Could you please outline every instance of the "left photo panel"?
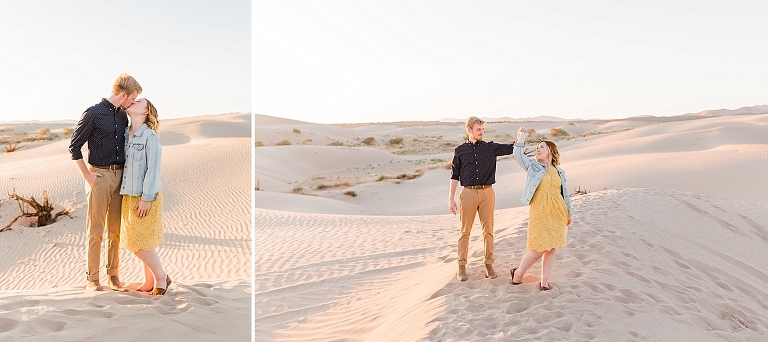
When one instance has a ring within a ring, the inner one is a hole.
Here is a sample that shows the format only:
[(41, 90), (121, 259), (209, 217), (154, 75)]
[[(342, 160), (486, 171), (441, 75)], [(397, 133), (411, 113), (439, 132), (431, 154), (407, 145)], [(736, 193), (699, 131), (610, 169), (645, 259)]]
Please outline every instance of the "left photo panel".
[(252, 338), (251, 105), (251, 2), (246, 0), (227, 1), (104, 2), (77, 0), (68, 2), (0, 2), (0, 22), (0, 156), (0, 341), (83, 341), (90, 340), (135, 341), (149, 339), (199, 341), (247, 341)]

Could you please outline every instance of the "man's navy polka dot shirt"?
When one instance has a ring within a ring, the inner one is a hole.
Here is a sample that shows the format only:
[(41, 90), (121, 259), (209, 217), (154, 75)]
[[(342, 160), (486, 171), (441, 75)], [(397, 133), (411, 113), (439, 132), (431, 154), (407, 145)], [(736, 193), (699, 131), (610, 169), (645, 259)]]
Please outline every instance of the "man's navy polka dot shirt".
[(88, 164), (96, 166), (106, 166), (125, 163), (124, 146), (125, 138), (124, 134), (128, 123), (127, 113), (121, 108), (115, 106), (105, 98), (100, 103), (93, 105), (84, 112), (75, 128), (69, 148), (73, 160), (83, 159), (81, 149), (87, 141), (89, 150)]

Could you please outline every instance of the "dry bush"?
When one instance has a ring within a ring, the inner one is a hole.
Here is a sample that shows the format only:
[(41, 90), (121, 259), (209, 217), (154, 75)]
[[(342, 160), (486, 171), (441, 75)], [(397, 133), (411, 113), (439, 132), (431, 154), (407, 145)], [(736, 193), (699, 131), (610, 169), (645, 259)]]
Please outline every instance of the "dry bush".
[(301, 193), (303, 190), (303, 188), (299, 186), (295, 187), (292, 190), (293, 193)]
[(260, 147), (264, 146), (263, 142), (259, 140), (257, 140), (256, 142), (255, 140), (255, 145), (256, 147)]
[(70, 127), (66, 127), (62, 129), (62, 131), (65, 136), (69, 136), (73, 134), (74, 130), (74, 128)]
[(404, 139), (401, 137), (394, 137), (396, 138), (392, 138), (388, 141), (388, 145), (392, 146), (397, 145), (398, 145), (402, 144)]
[(293, 132), (298, 134), (302, 133), (301, 132), (299, 129), (295, 128), (293, 128)]
[(316, 185), (315, 189), (320, 190), (339, 187), (347, 187), (352, 185), (352, 183), (348, 180), (342, 180), (344, 181), (339, 181), (332, 183), (323, 183)]
[(306, 139), (301, 143), (304, 145), (310, 145), (312, 144), (312, 140), (310, 139)]
[(45, 127), (44, 127), (37, 130), (36, 133), (41, 134), (49, 134), (51, 132), (49, 128)]
[(344, 194), (352, 197), (356, 197), (357, 195), (355, 191), (351, 190), (348, 190), (344, 191)]
[(379, 182), (377, 181), (382, 181), (388, 179), (389, 177), (385, 175), (380, 175), (377, 179), (376, 181)]
[(595, 135), (595, 133), (593, 132), (589, 132), (585, 133), (581, 136), (586, 137), (587, 137)]
[(5, 151), (8, 153), (16, 151), (19, 149), (18, 143), (8, 143), (7, 147), (6, 145), (5, 147)]
[(536, 130), (533, 128), (527, 128), (527, 133), (530, 134), (536, 133)]
[(344, 144), (340, 141), (334, 141), (327, 145), (330, 146), (344, 146)]
[(16, 128), (12, 127), (2, 126), (4, 127), (0, 127), (0, 132), (11, 131), (12, 131)]
[(550, 134), (554, 137), (568, 137), (570, 136), (568, 132), (561, 128), (557, 127), (558, 128), (551, 128), (550, 130)]
[[(21, 213), (6, 226), (0, 230), (0, 232), (11, 230), (11, 226), (19, 219), (23, 217), (37, 217), (37, 227), (45, 226), (53, 223), (61, 216), (67, 216), (71, 218), (70, 214), (73, 209), (63, 209), (54, 215), (52, 214), (54, 209), (52, 204), (49, 201), (47, 191), (43, 191), (43, 202), (41, 205), (32, 195), (28, 198), (24, 198), (17, 195), (14, 188), (12, 195), (11, 193), (7, 199), (14, 199), (17, 201)], [(26, 209), (34, 209), (34, 212), (29, 211)]]
[(444, 168), (446, 169), (450, 169), (448, 170), (452, 169), (452, 161), (448, 161), (444, 163)]
[(576, 188), (573, 194), (576, 195), (583, 195), (587, 194), (587, 193), (586, 189), (581, 189), (580, 185), (577, 190)]
[(280, 146), (286, 146), (291, 145), (291, 142), (287, 140), (283, 140), (279, 142), (275, 145)]
[(376, 143), (376, 142), (375, 138), (371, 137), (367, 137), (361, 142), (364, 144), (368, 146), (375, 145)]

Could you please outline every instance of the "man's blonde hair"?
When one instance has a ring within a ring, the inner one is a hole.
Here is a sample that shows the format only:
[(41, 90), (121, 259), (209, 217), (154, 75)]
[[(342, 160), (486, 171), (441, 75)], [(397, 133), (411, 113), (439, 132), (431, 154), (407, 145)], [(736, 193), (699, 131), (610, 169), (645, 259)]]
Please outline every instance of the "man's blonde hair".
[(466, 122), (466, 127), (471, 130), (474, 126), (476, 124), (482, 125), (486, 122), (484, 121), (478, 117), (474, 116), (472, 116), (468, 118)]
[(118, 95), (123, 92), (130, 96), (135, 92), (140, 93), (142, 92), (142, 88), (135, 78), (125, 73), (123, 73), (116, 79), (113, 86), (112, 95)]

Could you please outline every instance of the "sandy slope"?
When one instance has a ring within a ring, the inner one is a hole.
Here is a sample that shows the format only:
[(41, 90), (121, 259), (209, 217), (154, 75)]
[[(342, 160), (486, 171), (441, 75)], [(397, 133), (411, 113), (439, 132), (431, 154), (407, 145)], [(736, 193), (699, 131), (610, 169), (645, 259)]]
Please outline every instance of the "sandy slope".
[[(250, 210), (250, 114), (228, 114), (161, 121), (160, 133), (163, 149), (162, 179), (164, 190), (164, 242), (158, 250), (165, 268), (175, 282), (163, 299), (149, 298), (138, 293), (84, 292), (85, 278), (84, 274), (85, 220), (86, 213), (83, 183), (67, 152), (69, 139), (33, 145), (12, 153), (0, 153), (0, 189), (4, 192), (15, 190), (19, 195), (40, 198), (46, 189), (57, 210), (66, 207), (75, 208), (71, 218), (64, 217), (52, 225), (38, 228), (25, 226), (24, 222), (17, 222), (11, 230), (0, 234), (0, 340), (24, 337), (36, 340), (73, 340), (105, 338), (128, 325), (142, 327), (122, 336), (133, 341), (154, 332), (166, 337), (185, 336), (195, 340), (231, 340), (250, 337), (251, 255)], [(126, 251), (121, 251), (120, 275), (123, 281), (133, 286), (143, 278), (137, 258)], [(4, 201), (0, 206), (0, 221), (4, 227), (20, 210), (14, 201)], [(106, 284), (106, 274), (102, 270), (102, 283)]]
[(627, 189), (599, 192), (574, 198), (574, 222), (569, 229), (568, 246), (558, 253), (558, 261), (551, 277), (552, 291), (541, 293), (537, 287), (539, 265), (533, 267), (518, 287), (509, 284), (508, 270), (517, 264), (524, 251), (527, 211), (524, 207), (499, 210), (496, 216), (496, 267), (502, 277), (491, 281), (482, 277), (482, 242), (478, 233), (473, 234), (470, 247), (469, 281), (465, 283), (455, 280), (455, 247), (457, 218), (451, 215), (423, 216), (354, 216), (294, 213), (265, 210), (256, 211), (256, 290), (257, 340), (311, 341), (350, 340), (394, 341), (401, 340), (610, 340), (755, 340), (768, 333), (768, 305), (757, 299), (768, 295), (764, 288), (768, 285), (768, 258), (763, 251), (768, 243), (768, 208), (670, 190)]
[[(483, 278), (481, 233), (476, 222), (470, 245), (469, 282), (455, 280), (458, 217), (446, 213), (450, 171), (442, 167), (426, 169), (418, 179), (370, 181), (369, 176), (413, 171), (413, 162), (426, 156), (389, 154), (384, 146), (363, 147), (356, 143), (368, 136), (383, 139), (408, 132), (406, 143), (416, 144), (436, 135), (461, 135), (462, 125), (360, 124), (334, 127), (257, 116), (256, 140), (262, 135), (266, 146), (256, 148), (255, 178), (263, 180), (255, 196), (255, 298), (257, 341), (374, 341), (645, 340), (662, 341), (701, 340), (758, 341), (768, 334), (768, 306), (764, 302), (768, 280), (768, 187), (764, 187), (764, 173), (768, 163), (768, 114), (655, 121), (645, 120), (521, 123), (541, 133), (560, 126), (574, 135), (593, 132), (598, 134), (558, 141), (570, 188), (584, 188), (590, 193), (572, 198), (574, 222), (570, 227), (567, 246), (558, 252), (558, 261), (551, 276), (552, 292), (538, 291), (539, 265), (533, 267), (518, 287), (509, 283), (509, 268), (516, 266), (524, 252), (528, 209), (519, 202), (525, 175), (512, 158), (501, 158), (497, 168), (496, 267), (501, 276), (493, 280)], [(298, 139), (311, 128), (314, 143), (345, 136), (353, 146), (270, 146), (268, 140), (293, 136)], [(291, 193), (291, 189), (329, 179), (353, 180), (349, 186), (311, 190), (309, 195)], [(505, 133), (514, 133), (520, 123), (488, 123), (486, 136), (505, 143)], [(451, 152), (435, 151), (427, 157), (450, 160)], [(343, 194), (352, 189), (357, 197)]]

